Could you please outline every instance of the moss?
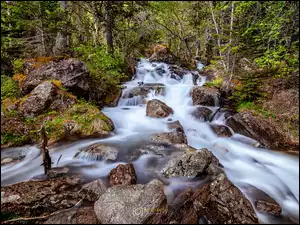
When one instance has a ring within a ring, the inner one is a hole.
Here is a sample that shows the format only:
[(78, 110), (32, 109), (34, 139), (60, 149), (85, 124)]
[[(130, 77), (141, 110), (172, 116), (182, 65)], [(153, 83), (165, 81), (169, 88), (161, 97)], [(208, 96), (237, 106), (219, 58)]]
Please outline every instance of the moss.
[(221, 77), (218, 78), (213, 80), (209, 82), (207, 82), (203, 85), (205, 86), (212, 87), (220, 88), (221, 87), (223, 82), (223, 78)]
[(1, 145), (5, 144), (9, 144), (15, 146), (21, 145), (29, 142), (30, 141), (30, 137), (29, 136), (13, 134), (9, 133), (2, 133), (1, 136)]

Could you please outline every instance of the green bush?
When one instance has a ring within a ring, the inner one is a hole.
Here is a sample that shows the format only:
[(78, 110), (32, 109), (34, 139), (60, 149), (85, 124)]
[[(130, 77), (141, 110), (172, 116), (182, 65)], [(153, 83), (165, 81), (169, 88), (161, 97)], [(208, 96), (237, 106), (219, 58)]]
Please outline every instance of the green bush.
[(15, 75), (17, 73), (22, 73), (23, 71), (24, 60), (22, 59), (16, 59), (16, 61), (15, 59), (13, 63), (14, 67), (14, 71)]
[(109, 55), (105, 46), (99, 46), (97, 47), (85, 45), (81, 45), (78, 47), (74, 48), (78, 55), (81, 60), (85, 62), (90, 71), (92, 78), (99, 84), (101, 88), (108, 92), (112, 90), (123, 81), (124, 81), (128, 78), (123, 72), (125, 65), (124, 58), (121, 53), (116, 50), (113, 56)]
[(20, 95), (20, 91), (17, 82), (16, 82), (11, 78), (7, 76), (3, 75), (1, 75), (1, 101), (7, 98), (12, 97), (19, 97)]

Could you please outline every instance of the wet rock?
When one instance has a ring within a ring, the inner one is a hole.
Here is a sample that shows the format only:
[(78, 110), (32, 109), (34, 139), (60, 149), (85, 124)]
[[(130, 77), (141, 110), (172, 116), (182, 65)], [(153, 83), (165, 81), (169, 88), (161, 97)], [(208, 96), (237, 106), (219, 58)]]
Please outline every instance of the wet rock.
[(25, 117), (32, 117), (41, 114), (51, 103), (55, 96), (57, 91), (57, 87), (52, 83), (50, 81), (46, 81), (39, 85), (33, 90), (28, 98), (24, 100), (20, 107), (21, 112), (23, 113)]
[(146, 115), (150, 117), (157, 118), (162, 118), (167, 117), (171, 114), (173, 114), (173, 109), (168, 106), (163, 102), (157, 99), (153, 99), (153, 100), (148, 101), (146, 109)]
[(258, 224), (258, 219), (252, 206), (250, 202), (242, 193), (242, 192), (229, 181), (224, 174), (220, 174), (214, 181), (208, 184), (203, 185), (200, 189), (196, 190), (194, 196), (193, 194), (194, 201), (193, 205), (198, 215), (203, 215), (213, 224)]
[(51, 216), (50, 217), (44, 224), (96, 224), (98, 223), (93, 207), (85, 207), (81, 208), (73, 208), (61, 211), (58, 212)]
[(101, 223), (112, 223), (116, 224), (120, 223), (135, 224), (149, 223), (154, 220), (158, 221), (160, 216), (161, 217), (167, 214), (167, 201), (166, 197), (164, 193), (164, 187), (162, 183), (158, 180), (154, 180), (149, 183), (145, 185), (138, 184), (136, 185), (120, 185), (114, 186), (108, 189), (95, 203), (94, 208), (96, 215), (98, 219)]
[(181, 67), (177, 65), (170, 65), (168, 66), (171, 73), (175, 73), (177, 75), (182, 78), (183, 76), (184, 75), (189, 72), (186, 68)]
[(81, 149), (74, 157), (91, 159), (94, 160), (100, 160), (104, 159), (105, 160), (109, 160), (113, 161), (117, 159), (118, 153), (118, 149), (116, 146), (109, 144), (105, 144), (100, 143), (96, 144), (93, 144), (84, 149)]
[(134, 167), (132, 163), (129, 163), (125, 165), (121, 164), (116, 167), (117, 168), (112, 169), (108, 176), (109, 180), (109, 184), (112, 188), (112, 186), (121, 185), (127, 185), (136, 184), (136, 176)]
[(156, 95), (160, 95), (158, 94), (164, 95), (165, 93), (165, 85), (160, 83), (146, 83), (148, 84), (143, 84), (140, 86), (132, 88), (129, 92), (125, 93), (123, 97), (126, 98), (132, 98), (136, 96), (140, 96), (143, 98), (147, 97), (148, 93), (150, 93), (150, 91), (154, 91)]
[(98, 179), (83, 185), (82, 188), (83, 193), (87, 194), (86, 195), (86, 199), (92, 202), (93, 202), (97, 201), (100, 196), (107, 190), (107, 188), (105, 184), (102, 179)]
[(3, 158), (5, 159), (1, 159), (1, 165), (10, 163), (14, 160), (11, 158)]
[(120, 88), (116, 88), (116, 90), (106, 96), (105, 101), (105, 105), (111, 107), (116, 107), (120, 98), (121, 98), (122, 93), (122, 89)]
[(153, 136), (152, 135), (151, 141), (158, 143), (174, 144), (178, 144), (182, 143), (187, 144), (187, 139), (185, 134), (183, 133), (185, 132), (172, 131), (174, 132), (166, 132), (157, 134)]
[(265, 212), (273, 215), (278, 216), (280, 215), (282, 210), (281, 209), (280, 205), (274, 200), (269, 201), (263, 200), (256, 200), (255, 202), (255, 206), (257, 210), (261, 212)]
[(187, 188), (181, 192), (171, 203), (170, 206), (173, 210), (169, 213), (168, 218), (164, 221), (162, 222), (169, 224), (197, 224), (198, 222), (198, 216), (194, 208), (193, 207), (193, 201), (192, 197), (194, 193), (194, 192), (191, 188)]
[(212, 153), (206, 149), (201, 149), (200, 151), (194, 152), (187, 152), (180, 155), (170, 160), (161, 171), (164, 176), (168, 178), (171, 177), (197, 177), (202, 175), (207, 174), (207, 170), (212, 161)]
[(231, 131), (230, 130), (227, 126), (214, 124), (211, 124), (211, 127), (212, 129), (218, 136), (223, 137), (231, 137), (232, 135)]
[(1, 187), (1, 213), (13, 213), (17, 215), (21, 215), (27, 217), (34, 216), (38, 216), (44, 213), (51, 213), (55, 211), (72, 207), (81, 200), (84, 196), (80, 193), (82, 180), (77, 176), (66, 176), (57, 178), (35, 181), (27, 181)]
[(23, 81), (21, 89), (23, 94), (28, 94), (37, 86), (43, 81), (51, 79), (60, 80), (65, 87), (77, 96), (82, 97), (88, 92), (90, 87), (89, 72), (87, 68), (84, 63), (77, 59), (71, 58), (69, 59), (65, 59), (57, 61), (51, 61), (47, 63), (43, 64), (39, 67), (30, 71), (27, 77)]
[(247, 111), (238, 113), (231, 117), (226, 120), (226, 124), (233, 129), (233, 131), (251, 138), (256, 140), (264, 146), (268, 148), (277, 149), (287, 149), (295, 147), (295, 143), (292, 143), (289, 138), (279, 131), (274, 123), (272, 123), (272, 120), (263, 118), (258, 116), (254, 116), (251, 111)]
[(212, 111), (209, 109), (205, 107), (198, 107), (190, 114), (197, 119), (198, 119), (204, 122), (209, 120), (212, 114)]
[(176, 121), (168, 122), (167, 124), (169, 129), (176, 130), (174, 131), (180, 132), (184, 132), (184, 130), (182, 126), (178, 120)]
[(195, 87), (194, 87), (191, 92), (192, 100), (194, 105), (214, 106), (218, 106), (220, 97), (220, 93), (219, 93), (218, 89), (210, 87), (201, 86)]

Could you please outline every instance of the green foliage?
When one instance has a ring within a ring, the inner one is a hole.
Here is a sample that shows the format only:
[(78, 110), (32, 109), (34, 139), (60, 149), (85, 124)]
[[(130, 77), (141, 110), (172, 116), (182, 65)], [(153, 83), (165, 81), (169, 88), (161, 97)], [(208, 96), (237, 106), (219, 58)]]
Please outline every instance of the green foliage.
[(9, 143), (12, 143), (14, 145), (21, 145), (29, 141), (29, 137), (28, 136), (12, 134), (8, 133), (5, 133), (1, 134), (1, 145)]
[(19, 97), (20, 95), (20, 91), (17, 83), (11, 78), (7, 76), (3, 75), (1, 75), (1, 101), (2, 101), (7, 98), (14, 97)]
[(22, 73), (23, 71), (24, 60), (22, 59), (16, 59), (16, 61), (15, 59), (13, 63), (14, 67), (14, 72), (15, 74), (19, 73)]
[(127, 76), (122, 72), (125, 67), (124, 59), (120, 52), (116, 51), (113, 56), (109, 55), (105, 46), (99, 46), (97, 47), (81, 45), (73, 49), (78, 53), (78, 55), (87, 65), (90, 71), (92, 77), (104, 90), (108, 92), (114, 89), (122, 81), (126, 80)]
[(237, 111), (240, 112), (244, 111), (245, 110), (251, 110), (257, 115), (261, 115), (265, 117), (269, 117), (276, 118), (276, 115), (273, 113), (269, 111), (264, 109), (252, 102), (241, 102), (237, 107)]
[(209, 87), (213, 87), (220, 88), (223, 82), (223, 81), (222, 77), (219, 77), (209, 82), (206, 82), (204, 85)]

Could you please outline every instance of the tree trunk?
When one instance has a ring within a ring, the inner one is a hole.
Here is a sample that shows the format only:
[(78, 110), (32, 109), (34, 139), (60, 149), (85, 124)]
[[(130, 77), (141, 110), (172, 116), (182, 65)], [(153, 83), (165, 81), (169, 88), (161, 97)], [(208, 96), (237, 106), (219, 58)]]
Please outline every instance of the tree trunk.
[(195, 58), (196, 60), (200, 60), (199, 51), (200, 53), (200, 40), (197, 40), (196, 43), (196, 54)]
[(106, 30), (106, 39), (108, 47), (108, 53), (111, 55), (113, 55), (114, 51), (113, 44), (113, 40), (112, 29), (113, 23), (112, 6), (112, 2), (110, 1), (106, 1), (105, 8), (105, 12)]
[[(66, 51), (67, 47), (67, 41), (68, 39), (66, 30), (61, 30), (63, 31), (58, 31), (57, 33), (55, 45), (54, 44), (53, 51), (54, 55), (61, 55)], [(60, 1), (62, 7), (64, 11), (63, 21), (64, 20), (66, 20), (66, 13), (67, 5), (66, 1)]]

